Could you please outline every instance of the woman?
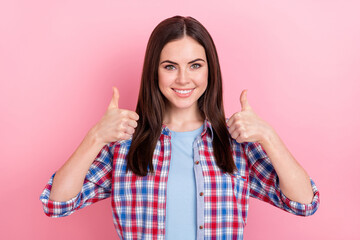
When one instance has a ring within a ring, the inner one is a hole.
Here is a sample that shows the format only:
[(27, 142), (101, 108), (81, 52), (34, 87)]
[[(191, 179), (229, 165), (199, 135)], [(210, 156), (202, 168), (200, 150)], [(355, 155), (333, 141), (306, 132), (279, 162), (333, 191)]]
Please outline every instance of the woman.
[(223, 108), (222, 95), (222, 81), (219, 63), (215, 46), (209, 33), (198, 21), (190, 17), (175, 16), (161, 22), (152, 32), (147, 46), (136, 112), (118, 108), (119, 92), (113, 87), (113, 97), (104, 116), (88, 133), (80, 145), (69, 159), (50, 179), (41, 196), (45, 213), (52, 217), (66, 216), (81, 208), (107, 197), (111, 198), (115, 226), (120, 239), (207, 239), (211, 238), (242, 239), (247, 216), (249, 195), (262, 200), (291, 213), (304, 216), (312, 215), (317, 210), (319, 203), (319, 193), (314, 183), (293, 157), (271, 126), (256, 115), (247, 101), (246, 91), (242, 91), (240, 99), (242, 110), (234, 114), (226, 121)]

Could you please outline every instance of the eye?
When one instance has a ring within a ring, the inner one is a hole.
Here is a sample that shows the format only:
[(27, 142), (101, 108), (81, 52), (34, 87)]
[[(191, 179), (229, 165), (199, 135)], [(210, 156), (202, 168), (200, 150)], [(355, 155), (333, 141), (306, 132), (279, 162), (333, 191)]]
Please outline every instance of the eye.
[(173, 70), (176, 68), (172, 65), (166, 65), (164, 68), (168, 70)]
[(201, 65), (197, 63), (196, 63), (192, 65), (191, 68), (196, 69), (201, 67)]

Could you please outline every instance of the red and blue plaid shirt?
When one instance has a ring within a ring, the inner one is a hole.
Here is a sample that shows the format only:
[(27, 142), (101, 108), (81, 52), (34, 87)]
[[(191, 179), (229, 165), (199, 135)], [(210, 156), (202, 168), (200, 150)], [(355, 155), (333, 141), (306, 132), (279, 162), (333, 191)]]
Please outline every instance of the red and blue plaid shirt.
[[(302, 204), (288, 199), (281, 191), (279, 185), (279, 179), (266, 153), (260, 144), (251, 142), (239, 144), (232, 138), (233, 155), (238, 171), (234, 174), (223, 173), (217, 165), (213, 154), (212, 139), (212, 128), (210, 122), (205, 120), (203, 133), (195, 139), (193, 146), (194, 152), (194, 167), (197, 196), (196, 208), (197, 222), (197, 239), (242, 239), (247, 217), (249, 196), (257, 198), (293, 214), (307, 216), (314, 214), (319, 205), (319, 193), (314, 182), (310, 179), (314, 195), (313, 200), (310, 204)], [(125, 159), (132, 139), (109, 143), (103, 147), (92, 164), (86, 176), (81, 192), (73, 198), (64, 202), (57, 202), (49, 199), (54, 173), (40, 196), (46, 215), (53, 217), (60, 217), (70, 215), (75, 211), (105, 198), (111, 197), (114, 224), (120, 239), (165, 239), (166, 195), (167, 181), (171, 156), (171, 131), (164, 125), (161, 134), (156, 146), (153, 157), (154, 174), (149, 173), (146, 177), (137, 176), (130, 171), (125, 173), (127, 163)]]

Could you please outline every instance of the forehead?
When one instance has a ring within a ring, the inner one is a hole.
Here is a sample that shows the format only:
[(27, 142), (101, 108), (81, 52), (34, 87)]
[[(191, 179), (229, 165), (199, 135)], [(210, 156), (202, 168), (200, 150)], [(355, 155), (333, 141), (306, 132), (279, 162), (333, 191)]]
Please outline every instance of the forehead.
[(160, 60), (171, 60), (176, 61), (176, 60), (180, 62), (183, 61), (190, 61), (196, 58), (202, 58), (206, 61), (206, 55), (204, 47), (199, 43), (191, 37), (185, 36), (184, 38), (175, 40), (167, 43), (162, 50), (160, 56)]

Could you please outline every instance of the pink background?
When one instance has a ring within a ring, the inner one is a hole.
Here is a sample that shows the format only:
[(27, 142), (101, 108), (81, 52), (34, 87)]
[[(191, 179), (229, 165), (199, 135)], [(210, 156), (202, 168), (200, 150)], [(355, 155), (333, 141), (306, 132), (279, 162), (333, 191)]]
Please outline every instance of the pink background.
[(315, 181), (320, 191), (321, 204), (315, 215), (305, 218), (292, 215), (255, 199), (251, 199), (247, 226), (245, 230), (245, 239), (360, 239), (359, 219), (360, 204), (356, 201), (360, 198), (358, 180), (360, 166), (357, 151), (359, 147), (360, 53), (360, 5), (358, 1), (290, 1), (286, 0), (272, 1), (209, 1), (205, 0), (189, 1), (45, 1), (5, 0), (0, 2), (0, 68), (1, 198), (0, 239), (118, 239), (113, 225), (109, 198), (103, 201), (81, 210), (66, 218), (54, 219), (46, 217), (43, 212), (39, 196), (49, 178), (70, 156), (87, 132), (103, 115), (112, 95), (112, 85), (120, 89), (120, 108), (135, 109), (145, 48), (151, 31), (161, 20), (178, 14), (192, 16), (202, 22), (212, 35), (218, 49), (224, 81), (224, 101), (227, 117), (240, 110), (239, 95), (244, 88), (248, 89), (249, 102), (257, 113), (274, 127), (297, 159)]

